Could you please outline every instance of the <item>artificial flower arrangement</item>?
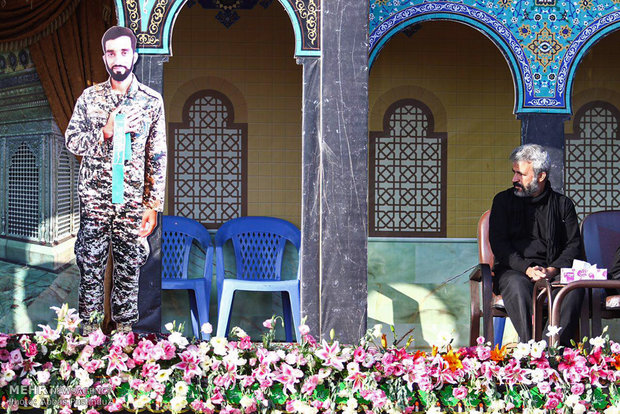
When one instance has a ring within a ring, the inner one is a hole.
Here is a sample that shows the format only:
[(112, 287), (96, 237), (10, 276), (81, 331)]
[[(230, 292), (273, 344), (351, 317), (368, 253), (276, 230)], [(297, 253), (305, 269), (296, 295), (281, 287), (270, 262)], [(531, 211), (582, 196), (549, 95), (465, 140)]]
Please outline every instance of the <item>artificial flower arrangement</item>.
[[(56, 308), (58, 323), (55, 329), (44, 325), (35, 335), (0, 334), (0, 385), (1, 407), (9, 413), (26, 407), (45, 408), (52, 413), (70, 414), (74, 410), (89, 414), (127, 410), (132, 411), (220, 413), (384, 413), (440, 412), (499, 413), (620, 413), (620, 344), (610, 340), (606, 334), (571, 348), (548, 348), (544, 341), (517, 344), (513, 349), (493, 348), (480, 337), (476, 346), (454, 349), (448, 341), (433, 347), (431, 352), (409, 352), (407, 346), (390, 345), (378, 326), (368, 331), (358, 345), (343, 345), (336, 341), (316, 341), (309, 333), (306, 325), (300, 326), (301, 343), (288, 344), (274, 343), (276, 318), (265, 321), (266, 333), (261, 344), (254, 341), (238, 327), (233, 330), (234, 342), (217, 336), (208, 341), (188, 340), (173, 323), (168, 325), (169, 334), (140, 336), (121, 332), (106, 337), (99, 329), (85, 337), (77, 333), (80, 320), (74, 310), (66, 305)], [(210, 325), (204, 324), (204, 332), (211, 333)]]

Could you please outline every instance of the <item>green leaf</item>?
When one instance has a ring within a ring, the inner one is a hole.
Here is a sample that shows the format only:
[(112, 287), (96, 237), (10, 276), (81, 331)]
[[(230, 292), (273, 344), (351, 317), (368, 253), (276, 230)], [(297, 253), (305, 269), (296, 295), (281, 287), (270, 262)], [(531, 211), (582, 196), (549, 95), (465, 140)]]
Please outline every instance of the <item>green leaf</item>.
[(329, 392), (325, 386), (324, 384), (318, 384), (313, 393), (313, 398), (322, 401), (322, 402), (326, 400), (329, 396)]
[(235, 404), (239, 404), (241, 400), (243, 394), (242, 393), (238, 386), (235, 386), (234, 388), (226, 390), (225, 394), (226, 394), (228, 401), (229, 401)]
[[(338, 394), (340, 393), (336, 393), (335, 400), (336, 404), (342, 404), (347, 402), (348, 401), (348, 397), (343, 397)], [(340, 382), (338, 385), (338, 389), (341, 391), (345, 390), (347, 387), (345, 383), (344, 382)]]
[(521, 395), (515, 389), (511, 389), (507, 394), (510, 399), (510, 401), (514, 404), (516, 408), (520, 408), (521, 407), (523, 403), (523, 399)]
[(125, 382), (116, 387), (115, 392), (118, 397), (123, 397), (127, 396), (130, 392), (131, 390), (129, 383)]
[(537, 387), (535, 387), (530, 390), (531, 400), (533, 404), (536, 408), (542, 408), (544, 404), (545, 400), (545, 398)]
[(427, 407), (428, 407), (429, 404), (428, 399), (428, 392), (420, 390), (418, 390), (418, 392), (419, 398), (423, 405)]
[(459, 400), (455, 397), (453, 395), (453, 387), (451, 386), (447, 386), (441, 390), (440, 393), (440, 399), (443, 405), (450, 406), (450, 407), (455, 406), (457, 405)]
[(603, 392), (601, 388), (595, 388), (593, 391), (592, 401), (592, 405), (597, 411), (601, 411), (605, 409), (606, 408), (608, 404), (607, 397)]
[(467, 396), (464, 401), (464, 404), (468, 407), (478, 407), (481, 402), (481, 400), (479, 394), (472, 392), (467, 395)]
[(369, 400), (364, 399), (359, 392), (355, 392), (355, 397), (358, 402), (358, 404), (363, 405), (370, 405), (372, 402)]
[(283, 385), (279, 383), (278, 384), (274, 384), (271, 388), (272, 393), (271, 398), (271, 399), (274, 403), (278, 405), (282, 405), (286, 403), (287, 397), (283, 390)]

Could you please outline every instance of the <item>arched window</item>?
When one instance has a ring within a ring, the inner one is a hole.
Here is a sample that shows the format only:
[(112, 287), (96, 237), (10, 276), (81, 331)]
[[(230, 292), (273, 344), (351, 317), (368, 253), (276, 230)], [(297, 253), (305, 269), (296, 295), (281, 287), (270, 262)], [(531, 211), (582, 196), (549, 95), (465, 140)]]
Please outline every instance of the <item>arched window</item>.
[(247, 214), (247, 124), (233, 124), (234, 109), (229, 99), (220, 92), (212, 90), (202, 90), (192, 95), (185, 104), (183, 112), (183, 123), (171, 125), (171, 137), (173, 144), (172, 169), (173, 177), (170, 195), (170, 204), (173, 214), (193, 218), (209, 228), (217, 228), (224, 222)]
[(39, 239), (39, 170), (36, 157), (32, 150), (26, 143), (22, 143), (13, 154), (10, 159), (8, 178), (7, 235), (24, 239)]
[(577, 111), (574, 120), (574, 134), (567, 135), (565, 149), (566, 193), (575, 203), (578, 215), (581, 220), (594, 211), (620, 209), (620, 142), (619, 131), (620, 113), (617, 108), (607, 102), (595, 101), (585, 105)]
[(423, 103), (414, 99), (404, 99), (396, 102), (389, 107), (384, 116), (384, 131), (370, 133), (369, 158), (369, 232), (370, 236), (446, 237), (446, 156), (447, 152), (446, 133), (434, 133), (434, 120), (430, 109)]

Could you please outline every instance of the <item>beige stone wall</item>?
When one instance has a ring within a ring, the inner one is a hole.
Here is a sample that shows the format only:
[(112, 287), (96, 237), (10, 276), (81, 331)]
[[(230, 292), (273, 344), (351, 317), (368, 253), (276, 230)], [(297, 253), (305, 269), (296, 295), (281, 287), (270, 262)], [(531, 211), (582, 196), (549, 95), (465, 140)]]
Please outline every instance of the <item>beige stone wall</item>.
[(435, 116), (435, 131), (448, 133), (447, 237), (476, 237), (476, 223), (482, 212), (489, 209), (494, 194), (510, 185), (510, 166), (507, 160), (511, 150), (520, 143), (520, 123), (514, 115), (514, 90), (510, 69), (498, 48), (480, 32), (462, 24), (451, 22), (430, 22), (421, 24), (421, 29), (411, 37), (399, 34), (392, 38), (381, 52), (371, 70), (369, 92), (370, 130), (382, 130), (382, 120), (387, 106), (398, 99), (415, 98), (427, 104)]
[[(448, 133), (447, 237), (475, 237), (478, 218), (488, 208), (495, 193), (510, 186), (511, 174), (508, 155), (520, 141), (520, 123), (514, 114), (514, 87), (509, 67), (499, 49), (484, 35), (471, 27), (456, 22), (426, 22), (411, 38), (401, 33), (392, 38), (380, 53), (369, 74), (369, 131), (381, 131), (384, 112), (394, 101), (405, 98), (419, 99), (429, 106), (435, 118), (435, 131)], [(169, 122), (180, 122), (183, 104), (190, 95), (201, 89), (216, 89), (227, 95), (235, 105), (235, 122), (248, 122), (249, 140), (248, 214), (278, 216), (300, 225), (301, 179), (301, 130), (302, 68), (295, 63), (293, 30), (284, 9), (276, 2), (266, 9), (259, 7), (239, 11), (241, 19), (227, 29), (215, 19), (215, 11), (207, 11), (197, 6), (182, 11), (177, 19), (173, 36), (173, 55), (164, 70), (164, 95)], [(616, 51), (620, 38), (620, 31), (601, 40), (583, 60), (578, 70), (573, 92), (573, 106), (575, 110), (590, 100), (603, 99), (620, 108), (620, 56)], [(566, 123), (566, 133), (572, 132), (572, 119)]]
[[(615, 32), (602, 39), (584, 56), (577, 69), (572, 92), (572, 103), (573, 113), (577, 112), (582, 105), (594, 101), (600, 100), (608, 102), (620, 109), (620, 56), (618, 49), (620, 42), (620, 32)], [(573, 133), (573, 118), (565, 123), (565, 133)]]
[(240, 19), (228, 29), (215, 19), (215, 11), (202, 9), (199, 5), (182, 10), (175, 24), (172, 47), (173, 55), (164, 67), (164, 97), (168, 122), (181, 122), (183, 104), (194, 92), (204, 89), (215, 89), (227, 95), (235, 107), (235, 122), (248, 122), (248, 215), (264, 215), (280, 217), (300, 226), (301, 196), (301, 121), (302, 67), (296, 64), (294, 56), (294, 34), (289, 18), (279, 3), (275, 2), (266, 9), (257, 5), (253, 10), (239, 10)]

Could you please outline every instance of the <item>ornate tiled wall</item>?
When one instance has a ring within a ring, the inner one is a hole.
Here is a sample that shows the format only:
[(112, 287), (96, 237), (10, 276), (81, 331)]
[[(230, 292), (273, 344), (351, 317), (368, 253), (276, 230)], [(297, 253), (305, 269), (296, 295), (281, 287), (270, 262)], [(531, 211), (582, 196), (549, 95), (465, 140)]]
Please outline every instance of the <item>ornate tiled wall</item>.
[(467, 0), (459, 2), (435, 1), (371, 0), (369, 18), (370, 48), (371, 62), (375, 59), (380, 50), (391, 36), (411, 24), (431, 19), (446, 19), (464, 22), (485, 33), (504, 53), (513, 73), (518, 96), (515, 105), (515, 112), (553, 112), (570, 113), (570, 95), (572, 78), (584, 51), (600, 38), (618, 27), (620, 19), (620, 3), (616, 0), (579, 0), (575, 1), (559, 0)]

